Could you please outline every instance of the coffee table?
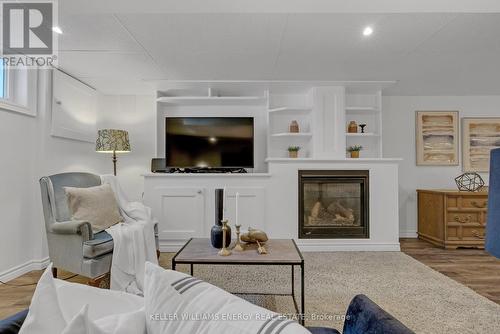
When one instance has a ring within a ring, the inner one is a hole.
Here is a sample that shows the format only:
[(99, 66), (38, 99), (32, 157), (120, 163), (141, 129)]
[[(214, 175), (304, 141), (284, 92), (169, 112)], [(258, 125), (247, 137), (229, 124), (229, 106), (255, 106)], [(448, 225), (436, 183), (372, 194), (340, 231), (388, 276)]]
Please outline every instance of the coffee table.
[[(253, 244), (246, 244), (243, 252), (232, 251), (231, 256), (218, 256), (218, 250), (212, 247), (208, 238), (191, 238), (175, 255), (172, 259), (172, 269), (176, 270), (176, 264), (190, 264), (190, 274), (193, 275), (194, 264), (217, 265), (267, 265), (290, 266), (291, 270), (291, 294), (280, 294), (250, 293), (253, 295), (281, 295), (292, 296), (295, 308), (301, 324), (304, 325), (304, 308), (305, 301), (304, 290), (304, 260), (301, 253), (293, 239), (273, 239), (264, 244), (269, 254), (260, 255), (257, 251), (257, 245)], [(301, 279), (300, 284), (301, 290), (300, 313), (296, 300), (294, 282), (295, 284), (295, 266), (300, 266), (301, 270)]]

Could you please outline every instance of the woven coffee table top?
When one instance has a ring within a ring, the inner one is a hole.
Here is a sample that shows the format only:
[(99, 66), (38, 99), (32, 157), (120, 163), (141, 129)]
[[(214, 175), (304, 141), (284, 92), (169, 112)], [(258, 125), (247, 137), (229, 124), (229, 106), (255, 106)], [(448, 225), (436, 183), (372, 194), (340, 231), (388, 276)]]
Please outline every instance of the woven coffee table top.
[(176, 263), (211, 264), (301, 264), (303, 260), (302, 256), (293, 239), (276, 239), (270, 240), (263, 244), (269, 253), (261, 255), (257, 252), (257, 244), (244, 244), (246, 251), (240, 252), (232, 250), (234, 246), (234, 241), (230, 246), (232, 254), (229, 256), (218, 256), (219, 249), (213, 248), (208, 238), (191, 238), (185, 245), (176, 255), (174, 259)]

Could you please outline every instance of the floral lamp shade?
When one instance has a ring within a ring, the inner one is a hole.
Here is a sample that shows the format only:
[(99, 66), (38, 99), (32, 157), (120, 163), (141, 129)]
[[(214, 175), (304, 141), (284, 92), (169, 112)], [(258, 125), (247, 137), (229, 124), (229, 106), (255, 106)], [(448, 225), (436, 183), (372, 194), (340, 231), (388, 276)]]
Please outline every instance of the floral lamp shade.
[(131, 150), (128, 132), (124, 130), (107, 129), (98, 130), (98, 136), (96, 142), (96, 152), (106, 152), (111, 153), (115, 152), (117, 153), (126, 152), (130, 152)]

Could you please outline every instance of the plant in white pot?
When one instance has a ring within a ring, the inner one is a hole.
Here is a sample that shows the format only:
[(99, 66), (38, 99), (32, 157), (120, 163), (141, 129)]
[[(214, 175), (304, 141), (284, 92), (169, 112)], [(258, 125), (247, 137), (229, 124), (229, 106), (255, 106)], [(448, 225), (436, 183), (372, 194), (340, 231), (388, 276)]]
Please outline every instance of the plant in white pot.
[(360, 152), (363, 148), (361, 145), (355, 145), (348, 147), (347, 151), (351, 153), (350, 154), (351, 158), (359, 158)]
[(288, 149), (289, 157), (292, 158), (298, 158), (298, 153), (300, 149), (300, 147), (298, 146), (289, 146)]

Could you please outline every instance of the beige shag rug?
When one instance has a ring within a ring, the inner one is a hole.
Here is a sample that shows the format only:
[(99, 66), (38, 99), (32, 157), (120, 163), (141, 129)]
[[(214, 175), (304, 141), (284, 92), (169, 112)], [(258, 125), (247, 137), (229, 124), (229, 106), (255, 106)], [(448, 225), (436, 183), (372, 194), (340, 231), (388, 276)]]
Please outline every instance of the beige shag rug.
[[(364, 294), (390, 313), (415, 332), (428, 334), (433, 333), (500, 333), (500, 306), (459, 283), (437, 272), (403, 253), (397, 252), (339, 252), (327, 253), (312, 252), (305, 253), (306, 313), (317, 318), (306, 321), (306, 326), (323, 326), (341, 329), (343, 325), (343, 317), (351, 299), (357, 294)], [(268, 266), (218, 266), (196, 265), (194, 275), (231, 292), (290, 293), (290, 267)], [(292, 297), (273, 296), (271, 297), (244, 297), (251, 301), (276, 312), (285, 313), (294, 313)], [(163, 254), (161, 260), (163, 267), (170, 268), (170, 261), (173, 254)], [(296, 292), (300, 293), (299, 281), (301, 269), (296, 269)], [(177, 269), (188, 273), (188, 266), (179, 265)]]

